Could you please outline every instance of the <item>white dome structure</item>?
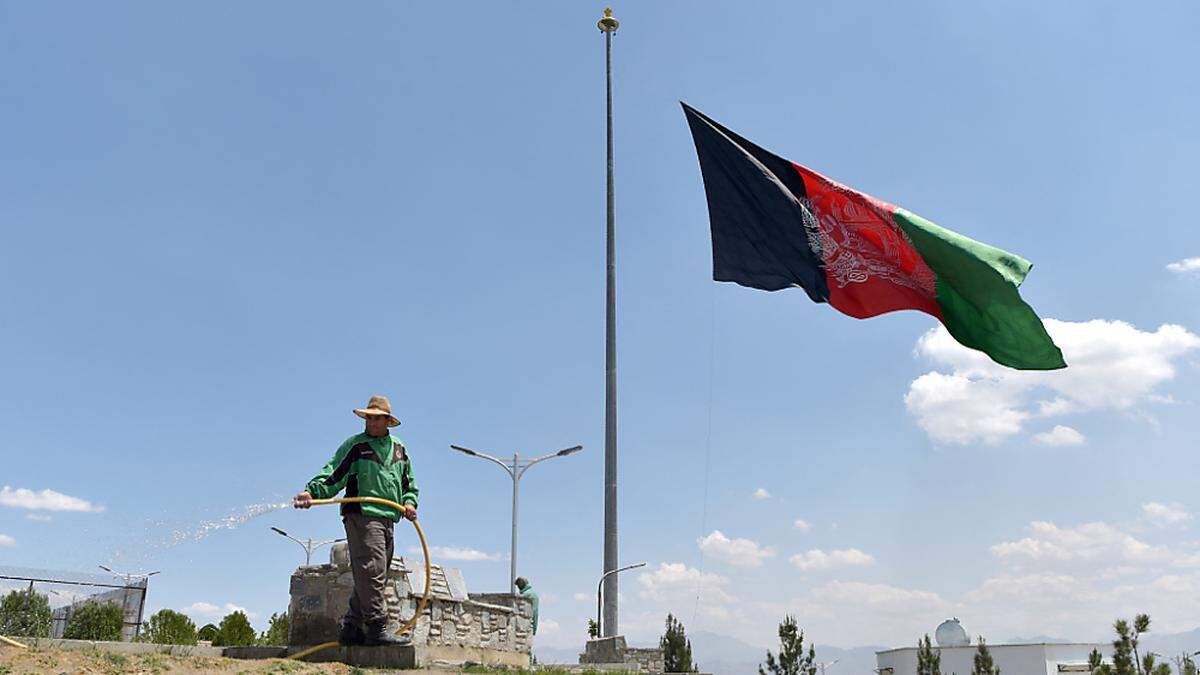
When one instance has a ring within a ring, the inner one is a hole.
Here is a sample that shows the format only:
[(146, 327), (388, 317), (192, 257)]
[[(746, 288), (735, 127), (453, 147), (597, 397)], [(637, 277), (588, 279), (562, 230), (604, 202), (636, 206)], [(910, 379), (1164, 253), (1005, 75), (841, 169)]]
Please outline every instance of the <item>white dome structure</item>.
[(935, 634), (935, 638), (939, 647), (952, 647), (969, 646), (970, 642), (969, 637), (957, 618), (951, 618), (941, 623), (937, 628)]

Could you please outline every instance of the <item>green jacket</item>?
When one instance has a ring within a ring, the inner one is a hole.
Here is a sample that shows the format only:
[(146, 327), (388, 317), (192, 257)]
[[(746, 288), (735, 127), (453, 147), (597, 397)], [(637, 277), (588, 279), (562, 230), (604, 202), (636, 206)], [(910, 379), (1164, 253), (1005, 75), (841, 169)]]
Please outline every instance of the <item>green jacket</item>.
[[(419, 491), (414, 479), (411, 464), (401, 441), (393, 436), (373, 437), (361, 432), (349, 438), (339, 447), (331, 461), (307, 484), (306, 489), (314, 499), (326, 499), (334, 497), (344, 488), (346, 497), (365, 496), (379, 497), (417, 507)], [(369, 503), (341, 504), (341, 514), (354, 513), (388, 518), (395, 522), (401, 518), (401, 514), (391, 507)]]
[(531, 585), (528, 585), (520, 591), (520, 595), (530, 598), (532, 606), (532, 633), (537, 634), (538, 621), (540, 598)]

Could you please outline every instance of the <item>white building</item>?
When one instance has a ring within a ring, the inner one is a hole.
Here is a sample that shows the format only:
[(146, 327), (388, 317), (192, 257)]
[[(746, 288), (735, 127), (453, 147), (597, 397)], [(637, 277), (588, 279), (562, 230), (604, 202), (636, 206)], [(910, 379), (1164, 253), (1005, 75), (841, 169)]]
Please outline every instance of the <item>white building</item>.
[[(1111, 657), (1111, 645), (1080, 643), (1067, 643), (995, 644), (988, 643), (987, 647), (995, 664), (1003, 675), (1056, 675), (1060, 673), (1089, 673), (1088, 658), (1093, 650), (1099, 650), (1107, 663)], [(969, 675), (973, 669), (977, 646), (969, 644), (965, 632), (954, 618), (940, 625), (937, 632), (938, 641), (935, 650), (940, 653), (940, 671), (946, 675)], [(879, 675), (915, 675), (917, 671), (917, 647), (908, 647), (877, 652), (876, 656)]]

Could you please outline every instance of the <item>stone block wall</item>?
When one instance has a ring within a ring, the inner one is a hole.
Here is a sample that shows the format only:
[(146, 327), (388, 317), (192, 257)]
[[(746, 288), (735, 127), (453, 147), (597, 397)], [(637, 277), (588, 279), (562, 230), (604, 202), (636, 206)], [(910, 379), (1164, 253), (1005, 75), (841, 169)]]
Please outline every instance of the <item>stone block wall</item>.
[[(410, 635), (415, 645), (481, 648), (529, 654), (531, 646), (532, 604), (527, 598), (505, 594), (468, 594), (460, 570), (432, 565), (429, 601)], [(331, 555), (331, 564), (298, 568), (292, 575), (289, 611), (289, 645), (313, 645), (337, 639), (340, 619), (346, 611), (353, 586), (352, 576), (344, 552), (335, 550)], [(394, 558), (391, 563), (386, 593), (389, 610), (389, 628), (395, 631), (413, 616), (424, 591), (425, 573), (422, 562), (406, 558)]]
[(660, 648), (627, 648), (625, 652), (625, 663), (637, 663), (642, 670), (649, 673), (663, 673), (665, 668), (664, 659), (664, 651)]

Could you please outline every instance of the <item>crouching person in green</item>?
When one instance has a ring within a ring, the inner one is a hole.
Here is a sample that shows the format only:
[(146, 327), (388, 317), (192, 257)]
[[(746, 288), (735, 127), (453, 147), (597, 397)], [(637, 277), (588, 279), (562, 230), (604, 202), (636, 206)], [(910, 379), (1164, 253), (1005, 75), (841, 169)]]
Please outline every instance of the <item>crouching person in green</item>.
[(341, 504), (341, 513), (345, 529), (354, 584), (348, 610), (342, 621), (339, 643), (346, 645), (406, 645), (411, 643), (410, 638), (394, 636), (389, 630), (385, 591), (390, 563), (394, 552), (394, 525), (402, 516), (413, 521), (417, 516), (418, 490), (404, 445), (387, 430), (401, 423), (391, 414), (390, 403), (386, 397), (373, 396), (365, 409), (355, 409), (354, 413), (366, 420), (364, 433), (354, 435), (342, 443), (331, 460), (294, 500), (294, 507), (305, 509), (312, 505), (312, 500), (333, 498), (345, 487), (347, 497), (364, 496), (379, 497), (403, 504), (403, 513), (381, 504), (365, 503)]

